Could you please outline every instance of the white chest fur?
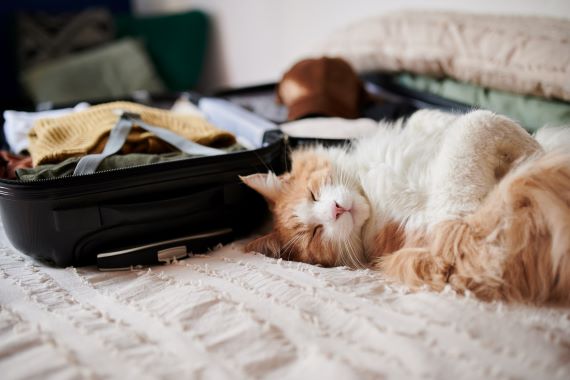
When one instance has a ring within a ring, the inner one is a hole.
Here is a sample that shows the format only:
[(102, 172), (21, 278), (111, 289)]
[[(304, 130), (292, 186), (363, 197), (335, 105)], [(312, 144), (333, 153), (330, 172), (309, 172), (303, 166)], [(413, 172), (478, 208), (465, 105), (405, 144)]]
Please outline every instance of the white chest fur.
[(500, 177), (498, 173), (507, 170), (518, 158), (541, 151), (539, 144), (519, 126), (510, 120), (487, 111), (474, 111), (464, 115), (457, 115), (428, 110), (415, 113), (406, 123), (404, 128), (400, 125), (380, 124), (380, 129), (373, 137), (359, 141), (351, 152), (345, 155), (333, 153), (333, 161), (345, 171), (356, 176), (371, 207), (370, 219), (365, 225), (363, 233), (365, 245), (372, 244), (375, 233), (388, 222), (402, 223), (408, 231), (426, 228), (442, 221), (460, 217), (475, 210)]

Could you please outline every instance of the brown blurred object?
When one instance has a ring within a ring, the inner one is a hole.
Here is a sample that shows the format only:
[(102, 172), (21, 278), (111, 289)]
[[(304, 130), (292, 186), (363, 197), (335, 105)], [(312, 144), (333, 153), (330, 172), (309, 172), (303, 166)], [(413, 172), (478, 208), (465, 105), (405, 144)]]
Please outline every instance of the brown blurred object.
[(278, 101), (282, 103), (288, 107), (288, 120), (294, 120), (309, 116), (333, 116), (352, 119), (358, 117), (360, 108), (367, 96), (361, 81), (348, 62), (340, 58), (323, 57), (314, 59), (306, 59), (298, 62), (285, 73), (277, 89)]
[(32, 168), (32, 160), (30, 156), (22, 156), (13, 154), (7, 151), (2, 150), (0, 153), (0, 178), (5, 179), (17, 179), (16, 170), (22, 168)]

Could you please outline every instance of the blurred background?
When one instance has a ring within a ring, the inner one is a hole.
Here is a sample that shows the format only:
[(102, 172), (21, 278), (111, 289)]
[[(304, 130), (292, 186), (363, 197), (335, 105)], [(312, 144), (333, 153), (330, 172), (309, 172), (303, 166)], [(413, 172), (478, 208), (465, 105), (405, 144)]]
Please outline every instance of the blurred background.
[[(482, 0), (476, 1), (454, 0), (406, 0), (395, 2), (368, 0), (293, 0), (283, 1), (249, 0), (236, 1), (228, 0), (22, 0), (15, 2), (3, 2), (0, 6), (0, 45), (4, 54), (0, 64), (0, 109), (22, 109), (46, 101), (58, 104), (68, 104), (81, 100), (118, 98), (135, 90), (163, 92), (193, 89), (206, 92), (278, 81), (284, 71), (296, 61), (309, 54), (315, 46), (332, 32), (357, 20), (404, 8), (427, 8), (514, 15), (519, 14), (570, 17), (570, 3), (566, 0)], [(54, 84), (57, 78), (65, 78), (65, 84)]]
[(240, 1), (222, 0), (134, 0), (132, 9), (139, 14), (152, 14), (184, 11), (195, 7), (203, 10), (211, 16), (210, 40), (201, 84), (206, 88), (221, 88), (242, 86), (277, 81), (281, 74), (295, 62), (312, 53), (314, 48), (334, 31), (363, 19), (402, 9), (450, 10), (464, 12), (515, 15), (539, 15), (570, 18), (570, 1), (566, 0), (416, 0), (387, 1), (383, 0), (284, 0), (244, 0)]

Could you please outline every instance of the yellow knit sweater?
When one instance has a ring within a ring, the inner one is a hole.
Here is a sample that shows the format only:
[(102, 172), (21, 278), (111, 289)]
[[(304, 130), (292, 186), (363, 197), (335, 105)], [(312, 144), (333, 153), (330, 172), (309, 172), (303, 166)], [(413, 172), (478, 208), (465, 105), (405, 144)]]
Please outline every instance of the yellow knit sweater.
[[(228, 146), (235, 143), (235, 138), (231, 133), (218, 129), (200, 117), (176, 114), (168, 111), (149, 107), (134, 103), (126, 102), (112, 102), (91, 107), (86, 110), (56, 118), (45, 118), (37, 121), (29, 134), (29, 151), (32, 157), (34, 166), (47, 163), (56, 163), (70, 157), (102, 152), (110, 131), (115, 125), (119, 118), (119, 111), (125, 111), (139, 114), (143, 121), (152, 125), (168, 129), (188, 139), (204, 145), (220, 147)], [(151, 133), (138, 128), (133, 128), (121, 153), (137, 152), (142, 153), (161, 153), (173, 150), (170, 145), (158, 139)]]

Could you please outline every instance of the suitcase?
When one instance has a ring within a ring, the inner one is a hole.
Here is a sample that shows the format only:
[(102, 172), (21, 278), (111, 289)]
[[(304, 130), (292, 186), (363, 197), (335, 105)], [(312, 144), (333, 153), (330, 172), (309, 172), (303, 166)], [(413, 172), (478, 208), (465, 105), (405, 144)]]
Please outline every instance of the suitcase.
[(246, 234), (260, 223), (266, 214), (266, 204), (261, 197), (241, 183), (238, 176), (270, 170), (280, 174), (286, 167), (286, 146), (284, 137), (273, 124), (239, 107), (219, 99), (202, 99), (208, 112), (216, 113), (213, 123), (222, 127), (228, 124), (237, 135), (246, 134), (258, 145), (247, 151), (158, 163), (144, 166), (124, 168), (46, 180), (28, 181), (0, 180), (0, 211), (6, 234), (13, 246), (24, 253), (60, 267), (72, 265), (79, 266), (97, 263), (100, 269), (124, 269), (136, 265), (146, 265), (160, 263), (203, 251)]

